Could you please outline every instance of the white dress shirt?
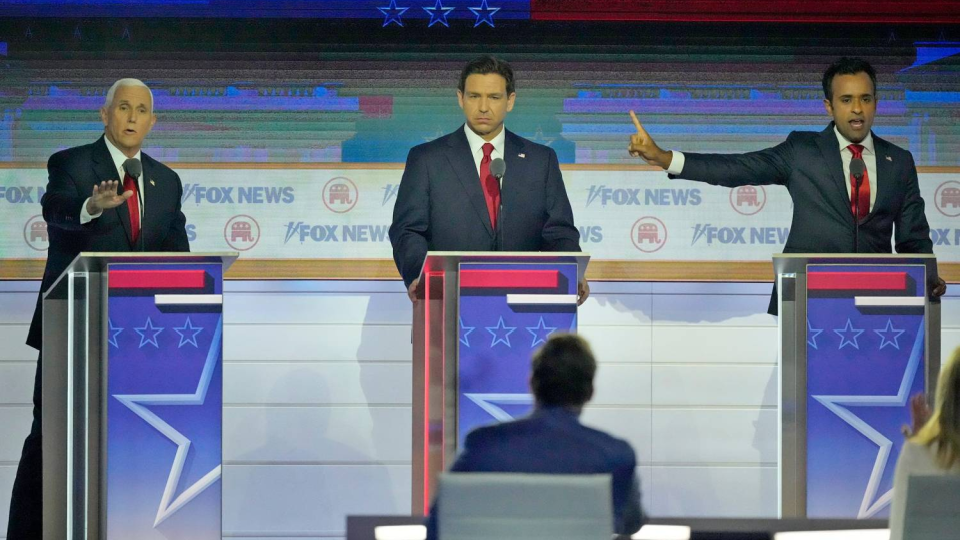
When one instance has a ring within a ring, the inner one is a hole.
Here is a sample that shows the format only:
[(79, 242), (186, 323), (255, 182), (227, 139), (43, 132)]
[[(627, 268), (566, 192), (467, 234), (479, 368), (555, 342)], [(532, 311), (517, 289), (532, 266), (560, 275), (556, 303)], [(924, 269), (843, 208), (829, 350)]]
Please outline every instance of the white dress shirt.
[[(475, 161), (478, 177), (480, 176), (480, 166), (483, 156), (482, 146), (488, 142), (474, 132), (465, 123), (464, 128), (468, 143)], [(494, 148), (491, 154), (491, 160), (503, 157), (504, 146), (505, 142), (505, 128), (501, 128), (500, 133), (495, 136), (493, 140), (489, 141)]]
[[(870, 191), (870, 211), (873, 210), (877, 194), (877, 176), (876, 155), (872, 133), (868, 133), (867, 137), (860, 143), (864, 147), (862, 157), (867, 169)], [(852, 143), (848, 140), (834, 126), (834, 130), (840, 149), (840, 153), (843, 165), (845, 183), (848, 199), (851, 197), (850, 172), (850, 165), (852, 158), (852, 152), (847, 147)], [(672, 155), (672, 160), (666, 172), (673, 175), (681, 175), (685, 161), (685, 157), (682, 152), (673, 150)]]
[[(120, 182), (120, 188), (122, 194), (122, 182), (124, 175), (123, 163), (129, 158), (112, 144), (108, 138), (104, 137), (107, 148), (115, 165), (118, 176), (116, 180)], [(80, 218), (80, 223), (84, 224), (88, 223), (94, 219), (99, 218), (102, 214), (102, 210), (94, 215), (89, 214), (87, 210), (87, 205), (90, 199), (89, 196), (84, 202), (81, 209)], [(138, 179), (138, 189), (140, 194), (139, 205), (139, 211), (141, 219), (141, 229), (144, 208), (144, 204), (143, 173)], [(141, 161), (142, 165), (141, 152), (138, 150), (134, 158)]]

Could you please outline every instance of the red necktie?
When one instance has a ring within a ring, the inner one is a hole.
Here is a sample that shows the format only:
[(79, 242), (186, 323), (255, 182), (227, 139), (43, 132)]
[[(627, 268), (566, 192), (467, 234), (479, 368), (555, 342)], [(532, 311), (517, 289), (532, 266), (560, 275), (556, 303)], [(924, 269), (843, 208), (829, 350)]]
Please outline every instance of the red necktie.
[(497, 217), (500, 200), (500, 189), (498, 179), (490, 173), (491, 154), (494, 148), (492, 144), (488, 142), (482, 146), (483, 153), (483, 157), (480, 163), (480, 177), (491, 224), (494, 230), (497, 226)]
[(128, 199), (127, 202), (131, 226), (132, 238), (134, 245), (137, 241), (140, 233), (140, 212), (139, 208), (137, 180), (129, 174), (125, 174), (123, 182), (123, 187), (124, 191), (133, 191), (133, 196)]
[[(863, 219), (869, 213), (870, 203), (870, 188), (868, 171), (864, 167), (864, 172), (859, 191), (859, 219)], [(857, 204), (856, 197), (857, 193), (856, 184), (856, 180), (852, 174), (850, 174), (851, 198), (851, 214), (857, 215)], [(852, 152), (852, 159), (862, 159), (863, 146), (859, 144), (852, 144), (847, 147)]]

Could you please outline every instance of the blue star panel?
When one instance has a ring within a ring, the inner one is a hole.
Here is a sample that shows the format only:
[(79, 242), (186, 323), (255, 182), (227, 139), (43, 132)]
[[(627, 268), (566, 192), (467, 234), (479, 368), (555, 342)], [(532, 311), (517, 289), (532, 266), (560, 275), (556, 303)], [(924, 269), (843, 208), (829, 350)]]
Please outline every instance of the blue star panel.
[(0, 16), (59, 17), (180, 17), (363, 19), (382, 19), (386, 25), (406, 26), (406, 19), (417, 20), (421, 26), (425, 19), (430, 27), (436, 24), (448, 25), (447, 20), (461, 20), (473, 26), (495, 26), (498, 19), (527, 20), (531, 18), (529, 0), (286, 0), (282, 1), (254, 0), (126, 0), (122, 2), (115, 0), (5, 0), (0, 8)]
[(575, 295), (577, 287), (577, 265), (568, 263), (552, 264), (461, 264), (461, 272), (468, 270), (555, 270), (559, 272), (558, 286), (549, 290), (516, 288), (461, 288), (460, 297), (459, 382), (458, 393), (458, 444), (462, 444), (467, 433), (475, 427), (520, 416), (529, 411), (533, 402), (529, 389), (530, 360), (534, 351), (554, 332), (576, 332), (576, 305), (511, 305), (507, 303), (507, 294)]
[[(109, 298), (107, 430), (107, 537), (144, 540), (182, 538), (219, 540), (221, 536), (221, 502), (222, 378), (222, 305), (157, 305), (155, 296), (166, 293), (222, 294), (220, 265), (198, 264), (192, 265), (164, 265), (163, 270), (200, 270), (206, 273), (206, 285), (193, 291), (111, 288)], [(113, 264), (109, 271), (156, 270), (156, 265)]]
[(908, 403), (909, 397), (924, 390), (924, 313), (922, 308), (886, 307), (856, 307), (856, 296), (903, 298), (925, 296), (925, 274), (923, 266), (808, 266), (808, 277), (820, 273), (852, 272), (860, 274), (882, 272), (906, 273), (906, 286), (898, 290), (808, 290), (807, 313), (807, 516), (812, 517), (887, 517), (894, 469), (904, 439), (899, 429), (910, 422)]

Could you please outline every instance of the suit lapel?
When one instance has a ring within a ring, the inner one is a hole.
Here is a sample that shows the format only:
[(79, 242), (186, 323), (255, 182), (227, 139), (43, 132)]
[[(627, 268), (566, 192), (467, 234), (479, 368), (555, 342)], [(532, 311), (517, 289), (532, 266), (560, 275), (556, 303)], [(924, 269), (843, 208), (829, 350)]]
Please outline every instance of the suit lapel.
[(828, 200), (837, 201), (842, 212), (853, 221), (853, 215), (850, 209), (850, 196), (847, 191), (843, 165), (837, 140), (834, 130), (833, 122), (821, 133), (817, 140), (817, 144), (824, 159), (824, 163), (831, 183), (837, 191), (838, 196), (828, 198)]
[(476, 168), (476, 164), (462, 127), (448, 137), (449, 150), (446, 154), (448, 160), (464, 190), (480, 221), (492, 239), (494, 233), (487, 210), (486, 201), (480, 182), (479, 175)]
[[(93, 153), (94, 170), (100, 182), (107, 181), (119, 181), (118, 191), (122, 194), (122, 178), (118, 178), (118, 172), (115, 164), (106, 145), (105, 136), (101, 136), (100, 140), (95, 143), (95, 149)], [(115, 212), (124, 229), (128, 243), (132, 246), (132, 232), (129, 214), (126, 204), (121, 204), (120, 206), (104, 212)]]
[(526, 159), (520, 155), (524, 155), (524, 146), (523, 139), (509, 131), (506, 131), (504, 150), (504, 159), (506, 166), (506, 171), (502, 185), (504, 190), (510, 193), (506, 196), (501, 196), (504, 206), (509, 200), (513, 208), (515, 201), (513, 196), (519, 193), (519, 184), (525, 176), (522, 172), (526, 164)]
[(886, 199), (890, 197), (894, 188), (895, 183), (894, 176), (894, 164), (892, 160), (886, 159), (891, 156), (888, 151), (888, 145), (886, 141), (874, 135), (874, 148), (876, 159), (877, 178), (875, 179), (877, 188), (876, 196), (873, 209), (865, 219), (865, 221), (870, 219), (879, 208), (884, 208), (887, 204)]

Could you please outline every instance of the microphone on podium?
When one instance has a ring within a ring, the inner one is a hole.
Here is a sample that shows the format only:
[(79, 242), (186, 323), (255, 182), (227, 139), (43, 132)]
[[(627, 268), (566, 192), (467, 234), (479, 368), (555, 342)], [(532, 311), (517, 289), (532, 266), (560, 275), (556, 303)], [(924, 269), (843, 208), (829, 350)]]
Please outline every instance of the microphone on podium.
[(497, 229), (496, 234), (497, 242), (496, 251), (503, 251), (503, 223), (504, 219), (503, 206), (503, 177), (505, 173), (506, 167), (505, 161), (501, 158), (495, 158), (490, 164), (490, 173), (498, 179), (500, 192), (497, 223)]

